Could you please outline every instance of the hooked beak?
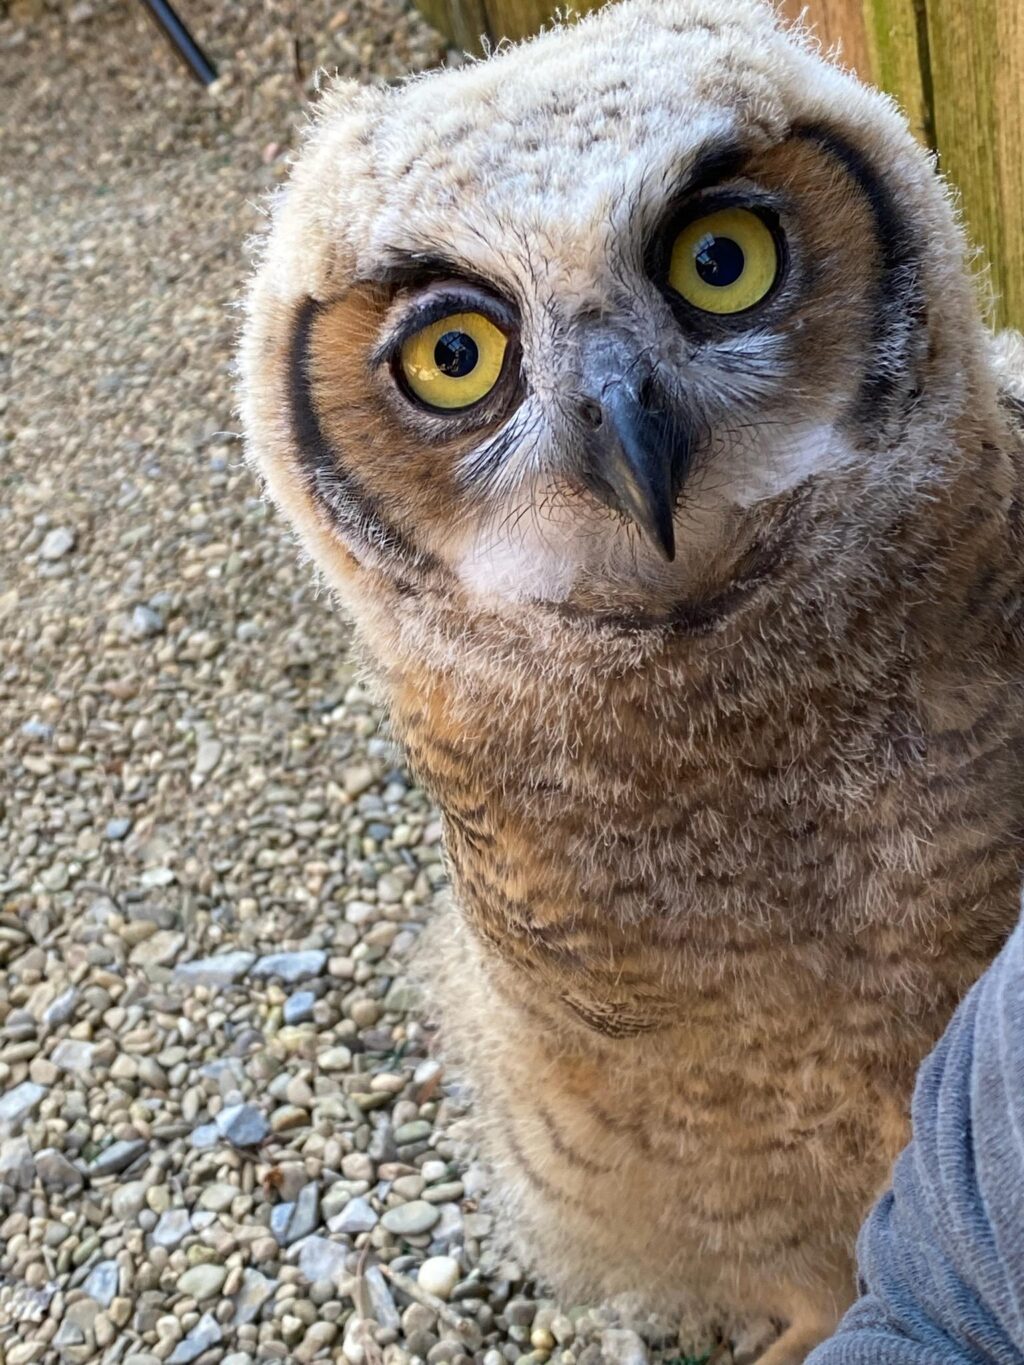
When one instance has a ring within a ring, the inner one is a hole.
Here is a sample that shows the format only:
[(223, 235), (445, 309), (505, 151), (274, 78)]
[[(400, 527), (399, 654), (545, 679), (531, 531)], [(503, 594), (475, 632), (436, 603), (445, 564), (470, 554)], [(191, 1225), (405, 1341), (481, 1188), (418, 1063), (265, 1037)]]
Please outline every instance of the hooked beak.
[(624, 377), (602, 384), (599, 395), (583, 402), (584, 419), (588, 427), (583, 482), (601, 502), (628, 517), (646, 534), (669, 563), (676, 557), (673, 516), (676, 497), (691, 460), (692, 440), (688, 425), (671, 408), (667, 396), (652, 377), (636, 386)]

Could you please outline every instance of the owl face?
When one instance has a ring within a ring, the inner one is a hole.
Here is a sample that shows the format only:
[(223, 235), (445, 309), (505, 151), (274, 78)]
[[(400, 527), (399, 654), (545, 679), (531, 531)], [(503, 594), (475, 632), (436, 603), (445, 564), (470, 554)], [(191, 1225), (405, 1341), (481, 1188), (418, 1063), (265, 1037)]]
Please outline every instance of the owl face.
[(390, 562), (432, 567), (470, 598), (496, 606), (529, 602), (599, 611), (657, 612), (682, 597), (724, 589), (757, 552), (775, 553), (766, 530), (803, 518), (801, 534), (834, 543), (855, 501), (859, 526), (891, 515), (940, 456), (907, 439), (930, 389), (929, 422), (956, 406), (966, 383), (940, 340), (955, 317), (967, 352), (977, 328), (959, 263), (961, 243), (941, 189), (892, 108), (779, 30), (769, 8), (752, 0), (636, 0), (474, 66), (431, 76), (394, 91), (335, 90), (297, 166), (254, 292), (244, 357), (255, 450), (278, 495), (336, 541), (346, 572)]

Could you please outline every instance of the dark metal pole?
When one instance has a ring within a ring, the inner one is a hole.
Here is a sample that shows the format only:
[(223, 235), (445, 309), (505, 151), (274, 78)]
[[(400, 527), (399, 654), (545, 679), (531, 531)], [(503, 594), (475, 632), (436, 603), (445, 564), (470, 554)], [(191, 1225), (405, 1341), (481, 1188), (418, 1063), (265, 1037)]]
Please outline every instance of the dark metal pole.
[(217, 77), (216, 69), (200, 48), (168, 0), (141, 0), (165, 35), (175, 52), (196, 80), (204, 86), (210, 85)]

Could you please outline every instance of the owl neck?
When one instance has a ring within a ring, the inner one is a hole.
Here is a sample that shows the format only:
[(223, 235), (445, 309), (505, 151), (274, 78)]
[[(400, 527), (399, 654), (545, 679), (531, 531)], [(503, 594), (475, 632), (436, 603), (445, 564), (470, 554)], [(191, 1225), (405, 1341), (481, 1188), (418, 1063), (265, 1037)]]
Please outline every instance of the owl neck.
[[(721, 974), (726, 942), (749, 964), (752, 943), (826, 954), (898, 924), (923, 943), (922, 923), (952, 924), (964, 897), (983, 907), (989, 894), (1016, 906), (1023, 730), (1019, 682), (1024, 590), (1024, 489), (1019, 452), (988, 445), (961, 480), (871, 559), (829, 565), (801, 553), (710, 622), (632, 630), (589, 627), (587, 621), (539, 609), (514, 616), (466, 612), (448, 600), (401, 600), (371, 632), (371, 647), (384, 664), (394, 729), (445, 817), (456, 895), (473, 928), (501, 957), (562, 997), (583, 977), (590, 982), (584, 1007), (648, 1027), (677, 1005), (676, 983)], [(968, 848), (967, 827), (987, 831), (981, 846)], [(977, 933), (979, 953), (993, 952), (992, 934)]]

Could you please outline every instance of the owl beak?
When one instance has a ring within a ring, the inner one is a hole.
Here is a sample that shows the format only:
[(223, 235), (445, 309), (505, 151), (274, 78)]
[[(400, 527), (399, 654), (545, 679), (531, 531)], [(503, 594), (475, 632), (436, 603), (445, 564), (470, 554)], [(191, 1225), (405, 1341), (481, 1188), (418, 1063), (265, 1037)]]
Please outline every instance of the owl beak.
[(652, 380), (642, 385), (638, 394), (622, 380), (605, 387), (599, 400), (586, 404), (589, 415), (587, 445), (589, 458), (583, 478), (590, 490), (605, 504), (629, 517), (648, 537), (669, 563), (675, 558), (673, 514), (677, 490), (689, 460), (689, 442), (680, 442), (679, 422), (674, 420), (666, 399)]

